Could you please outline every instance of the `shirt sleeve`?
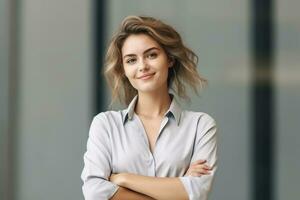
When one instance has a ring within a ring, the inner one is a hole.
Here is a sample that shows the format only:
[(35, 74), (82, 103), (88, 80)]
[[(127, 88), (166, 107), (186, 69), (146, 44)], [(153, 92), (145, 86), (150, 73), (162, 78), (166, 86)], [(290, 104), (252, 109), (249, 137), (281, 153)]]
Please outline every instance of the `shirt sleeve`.
[(105, 124), (107, 124), (106, 119), (103, 113), (101, 113), (94, 117), (91, 124), (89, 131), (89, 137), (87, 143), (87, 150), (84, 155), (84, 167), (81, 176), (83, 183), (82, 189), (85, 200), (107, 200), (111, 198), (117, 190), (118, 190), (119, 186), (109, 181), (108, 180), (111, 174), (111, 163), (112, 159), (111, 148), (109, 138), (109, 130)]
[(189, 176), (179, 177), (184, 187), (188, 194), (190, 200), (208, 200), (208, 195), (211, 190), (214, 177), (216, 172), (217, 166), (217, 139), (216, 135), (217, 131), (217, 127), (214, 119), (207, 115), (203, 120), (203, 122), (199, 122), (203, 119), (199, 120), (197, 128), (197, 132), (193, 154), (191, 162), (192, 163), (197, 160), (203, 159), (207, 159), (207, 165), (213, 167), (209, 175), (203, 175), (199, 177)]

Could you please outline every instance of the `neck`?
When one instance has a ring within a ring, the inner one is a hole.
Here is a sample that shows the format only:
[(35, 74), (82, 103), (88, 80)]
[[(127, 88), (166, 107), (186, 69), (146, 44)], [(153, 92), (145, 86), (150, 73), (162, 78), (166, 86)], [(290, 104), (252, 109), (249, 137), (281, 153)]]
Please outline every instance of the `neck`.
[(167, 90), (166, 92), (160, 93), (162, 92), (146, 93), (139, 93), (138, 96), (138, 100), (136, 105), (135, 110), (138, 115), (150, 118), (162, 117), (169, 108), (171, 103), (171, 98)]

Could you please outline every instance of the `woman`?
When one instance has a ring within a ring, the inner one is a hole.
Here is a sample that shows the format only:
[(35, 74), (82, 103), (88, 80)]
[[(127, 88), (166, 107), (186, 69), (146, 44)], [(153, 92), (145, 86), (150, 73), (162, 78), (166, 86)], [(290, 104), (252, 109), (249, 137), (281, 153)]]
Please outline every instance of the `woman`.
[(112, 94), (113, 102), (117, 97), (129, 107), (123, 110), (102, 112), (95, 116), (90, 127), (87, 150), (84, 156), (85, 165), (81, 177), (83, 181), (83, 193), (86, 200), (95, 200), (110, 199), (114, 200), (127, 199), (133, 200), (154, 199), (179, 200), (186, 199), (207, 199), (216, 169), (217, 154), (216, 131), (217, 130), (215, 120), (206, 113), (182, 110), (170, 90), (173, 89), (179, 97), (188, 98), (186, 94), (186, 85), (191, 85), (197, 93), (197, 87), (206, 82), (197, 72), (197, 56), (189, 49), (183, 45), (180, 35), (170, 26), (159, 20), (149, 17), (128, 16), (123, 21), (119, 30), (113, 38), (107, 52), (105, 74), (112, 88)]

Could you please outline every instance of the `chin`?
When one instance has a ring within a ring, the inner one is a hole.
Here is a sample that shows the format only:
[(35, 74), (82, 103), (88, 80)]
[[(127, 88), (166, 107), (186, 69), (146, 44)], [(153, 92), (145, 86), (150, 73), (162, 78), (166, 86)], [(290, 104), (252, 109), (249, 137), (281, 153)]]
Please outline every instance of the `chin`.
[(157, 92), (161, 90), (162, 88), (162, 87), (155, 85), (146, 85), (148, 86), (144, 85), (146, 86), (136, 88), (138, 92), (147, 93)]
[(164, 82), (158, 82), (152, 81), (154, 82), (150, 82), (142, 84), (135, 84), (134, 87), (138, 92), (147, 93), (156, 92), (162, 89), (164, 84)]
[(157, 91), (157, 88), (138, 88), (137, 91), (140, 92), (144, 93), (148, 93), (152, 92)]

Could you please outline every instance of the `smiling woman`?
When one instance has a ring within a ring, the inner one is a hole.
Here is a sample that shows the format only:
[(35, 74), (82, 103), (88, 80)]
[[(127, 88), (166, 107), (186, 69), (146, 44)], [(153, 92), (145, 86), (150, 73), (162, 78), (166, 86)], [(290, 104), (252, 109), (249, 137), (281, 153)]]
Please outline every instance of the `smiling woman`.
[[(168, 60), (172, 62), (172, 67), (168, 75), (168, 88), (173, 88), (181, 98), (187, 98), (185, 84), (187, 84), (193, 88), (196, 93), (197, 89), (203, 87), (207, 82), (197, 71), (197, 65), (198, 59), (197, 55), (183, 44), (181, 37), (175, 29), (159, 20), (149, 17), (130, 16), (124, 19), (119, 29), (112, 39), (109, 46), (106, 56), (106, 66), (105, 73), (108, 81), (112, 89), (112, 102), (114, 102), (117, 98), (128, 105), (137, 93), (125, 75), (124, 68), (124, 56), (128, 54), (121, 51), (123, 50), (128, 50), (129, 56), (135, 56), (134, 60), (129, 59), (125, 60), (130, 63), (138, 61), (136, 57), (138, 55), (130, 55), (132, 53), (130, 48), (134, 48), (136, 44), (127, 45), (126, 49), (123, 46), (126, 40), (131, 38), (129, 37), (137, 37), (137, 35), (144, 35), (143, 38), (148, 37), (147, 40), (153, 42), (154, 46), (167, 55)], [(140, 41), (132, 41), (137, 43)], [(155, 56), (154, 54), (150, 56)]]
[(183, 45), (180, 35), (170, 26), (159, 20), (149, 17), (128, 16), (123, 21), (119, 30), (112, 39), (106, 55), (106, 76), (112, 88), (113, 102), (117, 97), (129, 107), (123, 110), (102, 112), (95, 116), (91, 124), (84, 161), (85, 165), (81, 177), (83, 181), (83, 193), (86, 199), (90, 200), (103, 199), (110, 199), (114, 200), (129, 199), (133, 200), (154, 199), (178, 200), (187, 199), (207, 199), (217, 167), (217, 146), (216, 135), (217, 129), (215, 121), (208, 113), (182, 110), (176, 100), (174, 94), (168, 92), (172, 88), (179, 97), (188, 98), (185, 91), (187, 84), (196, 90), (206, 82), (197, 71), (197, 56), (189, 49)]

